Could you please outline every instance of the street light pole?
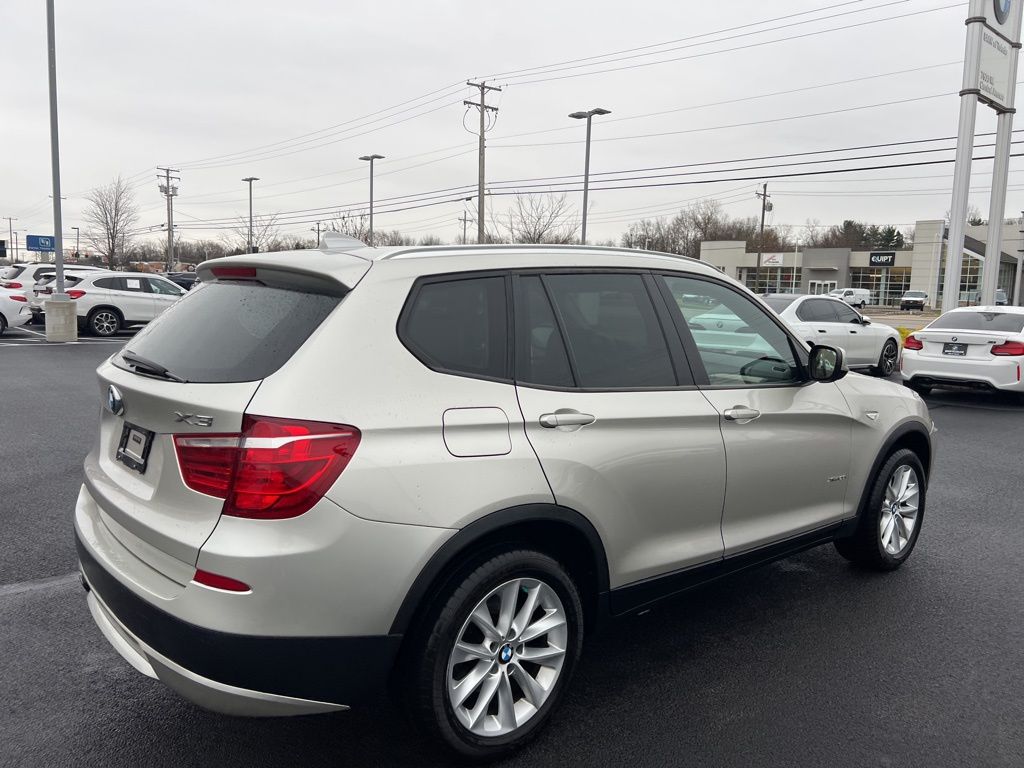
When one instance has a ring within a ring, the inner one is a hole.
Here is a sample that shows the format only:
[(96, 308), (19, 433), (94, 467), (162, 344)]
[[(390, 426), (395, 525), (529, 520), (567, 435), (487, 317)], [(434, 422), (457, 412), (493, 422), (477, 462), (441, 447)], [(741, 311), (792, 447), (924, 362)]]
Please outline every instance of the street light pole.
[(247, 253), (253, 253), (253, 217), (252, 194), (252, 183), (260, 179), (257, 177), (246, 177), (241, 180), (249, 184), (249, 221), (247, 245)]
[(581, 111), (568, 114), (571, 119), (586, 119), (585, 165), (584, 178), (583, 203), (581, 234), (581, 244), (586, 244), (587, 234), (587, 224), (589, 181), (590, 149), (591, 141), (591, 125), (593, 116), (610, 114), (610, 110), (599, 108), (595, 108), (588, 111)]
[(80, 253), (79, 249), (80, 243), (80, 229), (77, 225), (70, 228), (76, 231), (76, 241), (75, 256), (76, 260), (80, 258)]
[(373, 247), (374, 241), (373, 206), (374, 161), (378, 159), (384, 159), (384, 156), (379, 154), (363, 155), (358, 159), (370, 162), (369, 172), (369, 246)]

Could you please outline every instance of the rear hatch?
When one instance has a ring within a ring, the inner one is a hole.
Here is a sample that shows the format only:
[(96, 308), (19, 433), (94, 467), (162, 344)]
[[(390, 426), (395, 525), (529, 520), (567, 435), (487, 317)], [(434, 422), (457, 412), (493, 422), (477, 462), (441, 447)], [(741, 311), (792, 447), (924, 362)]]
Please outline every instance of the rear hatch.
[(978, 360), (982, 359), (989, 360), (993, 358), (990, 348), (1004, 343), (1008, 338), (1020, 335), (1024, 329), (1024, 315), (1015, 313), (984, 311), (950, 312), (939, 318), (927, 327), (913, 334), (924, 346), (918, 351), (919, 355), (931, 357), (960, 358)]
[[(317, 330), (350, 289), (334, 277), (265, 263), (244, 267), (228, 258), (206, 268), (200, 285), (149, 325), (98, 369), (102, 408), (99, 442), (86, 461), (86, 485), (103, 514), (104, 523), (125, 548), (167, 577), (180, 581), (187, 570), (180, 565), (195, 565), (199, 551), (219, 521), (225, 499), (193, 489), (185, 481), (178, 453), (184, 443), (215, 449), (221, 442), (239, 438), (247, 406), (264, 378), (279, 370)], [(356, 279), (370, 267), (366, 261)]]

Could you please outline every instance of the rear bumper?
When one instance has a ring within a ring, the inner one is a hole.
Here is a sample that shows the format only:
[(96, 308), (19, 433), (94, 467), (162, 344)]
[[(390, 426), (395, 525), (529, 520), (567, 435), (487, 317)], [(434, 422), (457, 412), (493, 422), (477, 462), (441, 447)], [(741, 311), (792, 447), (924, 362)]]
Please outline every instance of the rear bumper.
[(97, 625), (118, 652), (138, 671), (160, 680), (192, 702), (209, 709), (235, 715), (270, 716), (305, 714), (345, 709), (351, 704), (377, 699), (384, 691), (401, 642), (401, 635), (337, 637), (271, 637), (235, 634), (203, 628), (172, 616), (133, 593), (105, 569), (76, 534), (80, 565), (89, 594), (89, 606)]
[(964, 388), (987, 390), (1024, 391), (1024, 383), (1021, 368), (1024, 363), (1019, 357), (994, 357), (982, 360), (976, 359), (942, 358), (934, 356), (923, 356), (904, 350), (902, 362), (901, 375), (903, 381), (928, 386)]

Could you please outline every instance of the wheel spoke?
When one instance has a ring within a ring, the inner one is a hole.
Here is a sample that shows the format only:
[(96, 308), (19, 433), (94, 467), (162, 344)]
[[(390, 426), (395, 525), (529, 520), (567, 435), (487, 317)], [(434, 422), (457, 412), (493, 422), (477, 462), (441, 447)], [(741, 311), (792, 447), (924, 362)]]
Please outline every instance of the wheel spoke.
[(481, 661), (463, 678), (458, 681), (453, 681), (449, 683), (449, 687), (452, 704), (456, 707), (460, 706), (477, 688), (487, 676), (490, 669), (491, 663)]
[(501, 672), (491, 674), (487, 674), (480, 688), (480, 693), (476, 702), (473, 708), (469, 713), (470, 727), (475, 726), (479, 721), (482, 715), (486, 713), (490, 704), (498, 690), (501, 682), (505, 675)]
[(883, 545), (887, 550), (891, 549), (892, 538), (896, 523), (896, 516), (890, 513), (886, 521), (883, 515), (883, 524), (881, 534), (881, 540)]
[(508, 670), (506, 666), (499, 676), (500, 679), (497, 691), (498, 699), (498, 721), (503, 730), (509, 731), (514, 729), (518, 726), (518, 722), (515, 709), (515, 703), (510, 681), (508, 675)]
[(911, 477), (911, 470), (907, 467), (902, 467), (900, 472), (896, 494), (895, 493), (896, 499), (902, 499), (906, 493)]
[(527, 596), (522, 607), (516, 615), (512, 623), (512, 637), (517, 639), (528, 624), (536, 609), (543, 585), (538, 582), (534, 587), (528, 589)]
[(534, 678), (517, 662), (513, 662), (514, 672), (515, 679), (523, 691), (527, 700), (538, 709), (546, 698), (547, 690)]
[(452, 664), (458, 664), (474, 660), (481, 660), (489, 662), (493, 661), (494, 654), (490, 649), (483, 645), (467, 643), (461, 641), (456, 643), (452, 659)]
[(525, 646), (516, 655), (520, 661), (528, 661), (538, 663), (558, 659), (564, 656), (565, 650), (554, 646), (540, 647), (535, 647)]
[(488, 640), (499, 642), (503, 640), (502, 635), (495, 626), (485, 602), (481, 602), (473, 612), (469, 618), (475, 626), (481, 630)]
[(496, 628), (502, 640), (507, 638), (512, 625), (515, 608), (521, 583), (519, 579), (505, 585), (502, 589), (500, 596), (500, 602), (499, 615), (496, 624)]
[(543, 617), (532, 623), (525, 628), (519, 638), (520, 642), (528, 642), (541, 636), (556, 628), (565, 625), (565, 620), (561, 613), (554, 609), (548, 609)]

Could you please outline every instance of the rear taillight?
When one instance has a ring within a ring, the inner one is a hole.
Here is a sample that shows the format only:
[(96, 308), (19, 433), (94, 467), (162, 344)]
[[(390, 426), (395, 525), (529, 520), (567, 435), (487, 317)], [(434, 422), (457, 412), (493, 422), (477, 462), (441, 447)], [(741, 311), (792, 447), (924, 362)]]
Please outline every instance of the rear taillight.
[(66, 293), (70, 299), (77, 299), (87, 294), (84, 290), (68, 290)]
[(27, 304), (27, 298), (21, 295), (12, 295), (10, 296), (11, 300), (18, 302), (26, 302)]
[(243, 432), (239, 435), (177, 435), (174, 440), (182, 475), (186, 485), (194, 490), (224, 499), (223, 514), (258, 519), (280, 519), (298, 516), (309, 510), (335, 482), (350, 460), (360, 442), (360, 431), (354, 427), (320, 422), (289, 420), (247, 415), (243, 419)]
[(0, 287), (11, 289), (19, 289), (24, 287), (21, 283), (14, 281), (4, 281), (0, 283)]
[(1024, 342), (1009, 341), (1002, 344), (994, 346), (990, 350), (993, 355), (1002, 356), (1019, 356), (1024, 355)]
[(923, 343), (913, 335), (908, 335), (904, 341), (904, 349), (915, 350), (919, 350), (923, 349)]

